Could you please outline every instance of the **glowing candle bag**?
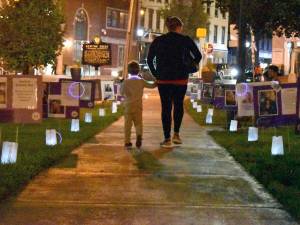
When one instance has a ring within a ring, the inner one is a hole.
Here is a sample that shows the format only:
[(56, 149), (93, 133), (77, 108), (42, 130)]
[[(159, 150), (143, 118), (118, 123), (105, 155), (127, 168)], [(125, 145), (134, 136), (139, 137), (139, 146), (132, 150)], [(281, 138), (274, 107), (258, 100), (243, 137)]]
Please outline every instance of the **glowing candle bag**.
[(197, 106), (197, 111), (198, 113), (202, 112), (202, 106), (200, 105)]
[(213, 108), (209, 108), (208, 111), (208, 115), (209, 113), (212, 117), (214, 114), (214, 109)]
[(238, 127), (238, 121), (236, 120), (231, 120), (230, 127), (230, 131), (232, 132), (236, 132)]
[(56, 135), (57, 133), (55, 129), (46, 129), (46, 145), (49, 146), (53, 146), (57, 145), (57, 135)]
[(206, 124), (212, 124), (213, 122), (213, 116), (211, 114), (207, 113), (206, 118)]
[(71, 132), (79, 132), (80, 130), (80, 123), (79, 119), (72, 119), (71, 122)]
[(254, 127), (249, 127), (248, 130), (248, 141), (251, 142), (258, 141), (258, 136), (259, 138), (258, 132), (258, 128)]
[(196, 109), (198, 105), (197, 102), (193, 102), (193, 109)]
[(273, 136), (272, 139), (272, 143), (271, 154), (274, 155), (284, 155), (283, 137), (281, 136)]
[(14, 142), (3, 142), (2, 150), (1, 161), (2, 164), (11, 164), (16, 163), (17, 159), (18, 143)]
[(112, 112), (113, 114), (117, 113), (117, 104), (118, 103), (114, 102), (112, 104)]
[(85, 113), (85, 122), (88, 123), (92, 123), (92, 113)]
[(105, 115), (105, 109), (101, 108), (99, 110), (99, 115), (100, 117), (104, 117)]

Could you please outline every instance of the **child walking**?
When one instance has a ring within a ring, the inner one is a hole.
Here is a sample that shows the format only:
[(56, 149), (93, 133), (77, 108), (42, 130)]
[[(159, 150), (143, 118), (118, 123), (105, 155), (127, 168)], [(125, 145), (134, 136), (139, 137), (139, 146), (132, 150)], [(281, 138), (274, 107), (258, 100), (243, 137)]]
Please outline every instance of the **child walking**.
[(125, 124), (124, 128), (125, 138), (125, 149), (132, 149), (131, 137), (131, 133), (132, 125), (134, 124), (136, 132), (136, 147), (139, 148), (142, 146), (143, 124), (142, 118), (143, 104), (143, 92), (144, 88), (154, 88), (157, 86), (154, 77), (151, 77), (152, 81), (147, 81), (142, 78), (139, 74), (140, 72), (140, 68), (139, 64), (135, 61), (131, 61), (128, 65), (128, 72), (129, 74), (127, 79), (122, 82), (121, 89), (121, 93), (125, 98), (124, 104), (125, 110), (124, 109)]

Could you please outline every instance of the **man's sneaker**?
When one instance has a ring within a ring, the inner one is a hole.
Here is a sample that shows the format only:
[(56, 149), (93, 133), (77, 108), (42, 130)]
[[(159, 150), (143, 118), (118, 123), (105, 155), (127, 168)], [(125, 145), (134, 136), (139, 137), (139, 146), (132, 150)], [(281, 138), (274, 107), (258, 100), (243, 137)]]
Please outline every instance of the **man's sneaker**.
[(173, 147), (172, 143), (170, 139), (165, 139), (164, 141), (160, 143), (160, 146), (164, 148), (172, 148)]
[(174, 139), (172, 139), (174, 144), (182, 144), (182, 141), (178, 133), (174, 133), (173, 138)]
[(143, 136), (139, 135), (137, 137), (136, 143), (136, 147), (139, 148), (142, 146), (142, 137)]
[(132, 143), (125, 143), (125, 146), (124, 146), (126, 150), (128, 150), (132, 149)]

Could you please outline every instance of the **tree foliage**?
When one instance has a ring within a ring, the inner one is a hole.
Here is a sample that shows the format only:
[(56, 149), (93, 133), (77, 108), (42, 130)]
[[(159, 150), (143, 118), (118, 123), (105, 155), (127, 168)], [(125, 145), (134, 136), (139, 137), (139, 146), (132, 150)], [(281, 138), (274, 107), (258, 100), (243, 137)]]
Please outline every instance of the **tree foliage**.
[(240, 10), (241, 10), (244, 23), (243, 25), (246, 25), (253, 30), (253, 32), (260, 34), (265, 34), (271, 36), (275, 34), (279, 36), (285, 35), (286, 37), (297, 36), (299, 37), (300, 33), (300, 0), (216, 0), (216, 4), (223, 10), (229, 11), (232, 24), (233, 23), (238, 24), (239, 20)]
[(182, 19), (182, 20), (184, 24), (184, 33), (195, 39), (196, 37), (196, 32), (197, 28), (202, 27), (206, 27), (206, 25), (208, 17), (206, 13), (204, 11), (202, 0), (173, 0), (170, 4), (165, 7), (161, 12), (164, 18), (166, 18), (169, 16), (176, 16)]
[(10, 69), (21, 71), (23, 71), (23, 74), (27, 74), (30, 68), (50, 64), (54, 64), (57, 55), (62, 46), (63, 40), (63, 36), (62, 25), (64, 21), (61, 2), (58, 0), (17, 0), (19, 1), (9, 0), (9, 3), (3, 6), (0, 10), (0, 56)]

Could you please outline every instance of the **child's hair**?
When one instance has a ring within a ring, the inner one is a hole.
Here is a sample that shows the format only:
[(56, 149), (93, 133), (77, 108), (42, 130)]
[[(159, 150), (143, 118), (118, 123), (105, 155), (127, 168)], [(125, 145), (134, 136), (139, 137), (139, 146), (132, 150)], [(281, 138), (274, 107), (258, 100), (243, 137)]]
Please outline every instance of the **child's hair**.
[(175, 16), (169, 16), (168, 18), (167, 16), (165, 23), (168, 30), (169, 31), (173, 32), (176, 31), (177, 27), (182, 27), (183, 25), (183, 23), (181, 19)]
[(135, 75), (139, 74), (140, 70), (140, 67), (138, 62), (136, 61), (130, 61), (128, 64), (128, 73), (134, 75)]

